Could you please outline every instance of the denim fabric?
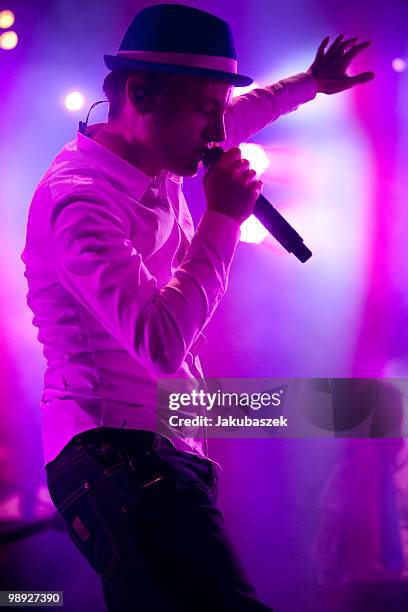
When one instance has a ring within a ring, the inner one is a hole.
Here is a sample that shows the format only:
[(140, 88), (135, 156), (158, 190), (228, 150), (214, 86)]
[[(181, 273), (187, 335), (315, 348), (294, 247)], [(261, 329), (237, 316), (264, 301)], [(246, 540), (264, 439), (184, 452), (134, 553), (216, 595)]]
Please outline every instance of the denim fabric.
[(46, 468), (49, 492), (58, 512), (66, 524), (70, 538), (100, 578), (108, 610), (118, 612), (193, 612), (213, 610), (231, 612), (271, 611), (271, 609), (258, 601), (255, 591), (245, 574), (225, 527), (223, 517), (216, 505), (218, 478), (217, 466), (209, 460), (174, 448), (170, 441), (156, 433), (146, 431), (99, 428), (78, 434)]

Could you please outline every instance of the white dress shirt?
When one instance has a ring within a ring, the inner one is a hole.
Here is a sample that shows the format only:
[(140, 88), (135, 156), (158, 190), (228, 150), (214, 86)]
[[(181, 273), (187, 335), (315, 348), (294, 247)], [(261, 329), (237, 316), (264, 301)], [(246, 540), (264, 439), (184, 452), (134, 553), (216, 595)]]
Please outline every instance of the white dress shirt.
[[(227, 215), (206, 211), (195, 231), (182, 190), (182, 178), (163, 171), (158, 177), (152, 178), (88, 137), (78, 133), (77, 138), (63, 147), (39, 183), (29, 209), (26, 244), (22, 254), (28, 286), (27, 302), (34, 314), (33, 320), (47, 363), (41, 400), (44, 463), (53, 460), (75, 434), (98, 427), (129, 428), (157, 431), (156, 380), (161, 377), (201, 379), (202, 371), (197, 353), (204, 339), (202, 333), (226, 290), (229, 270), (240, 235), (239, 225)], [(302, 73), (265, 88), (254, 90), (233, 100), (225, 115), (226, 141), (221, 145), (226, 149), (238, 145), (273, 120), (316, 96), (316, 83), (309, 75)], [(202, 438), (180, 437), (172, 440), (177, 448), (204, 455)], [(95, 133), (99, 125), (89, 128)]]

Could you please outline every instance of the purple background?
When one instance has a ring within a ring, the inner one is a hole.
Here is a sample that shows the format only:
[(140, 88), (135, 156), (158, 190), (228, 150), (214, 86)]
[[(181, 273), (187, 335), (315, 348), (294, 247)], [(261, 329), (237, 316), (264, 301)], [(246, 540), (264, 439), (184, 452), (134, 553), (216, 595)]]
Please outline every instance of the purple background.
[[(208, 342), (202, 359), (207, 377), (407, 377), (408, 367), (406, 320), (408, 307), (407, 248), (408, 72), (396, 73), (390, 64), (395, 57), (407, 58), (408, 4), (403, 0), (388, 1), (286, 0), (282, 2), (236, 0), (232, 2), (189, 2), (229, 20), (235, 36), (240, 71), (265, 85), (309, 68), (321, 39), (341, 33), (374, 42), (355, 62), (351, 71), (375, 70), (376, 80), (351, 91), (331, 96), (319, 95), (316, 100), (258, 133), (251, 141), (264, 145), (273, 159), (282, 161), (265, 175), (264, 193), (293, 223), (315, 255), (304, 265), (272, 243), (239, 245), (232, 268), (228, 292), (207, 330)], [(26, 287), (20, 255), (24, 245), (26, 216), (33, 190), (56, 152), (76, 135), (77, 123), (88, 112), (68, 113), (63, 104), (65, 93), (78, 88), (91, 102), (102, 98), (101, 85), (106, 72), (101, 55), (114, 52), (136, 11), (154, 2), (44, 1), (38, 3), (11, 1), (5, 7), (14, 10), (20, 43), (14, 51), (0, 51), (1, 80), (0, 197), (2, 220), (0, 229), (1, 311), (0, 395), (2, 402), (0, 429), (0, 502), (15, 499), (16, 516), (28, 519), (42, 515), (35, 497), (44, 483), (39, 406), (44, 362), (25, 300)], [(262, 598), (279, 611), (305, 610), (316, 589), (317, 570), (312, 551), (320, 518), (316, 500), (333, 464), (348, 451), (343, 440), (211, 440), (210, 451), (224, 465), (219, 501), (244, 563)], [(65, 588), (66, 609), (102, 609), (96, 580), (63, 534), (47, 533), (0, 551), (0, 570), (4, 576), (2, 587), (37, 588)], [(185, 180), (185, 194), (196, 222), (205, 208), (201, 178)], [(106, 106), (102, 105), (92, 114), (91, 123), (105, 120)]]

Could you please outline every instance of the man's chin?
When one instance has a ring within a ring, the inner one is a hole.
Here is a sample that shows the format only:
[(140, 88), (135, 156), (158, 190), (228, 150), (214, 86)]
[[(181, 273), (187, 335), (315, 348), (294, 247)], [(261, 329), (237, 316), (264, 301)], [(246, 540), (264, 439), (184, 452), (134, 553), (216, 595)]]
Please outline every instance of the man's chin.
[(177, 164), (169, 168), (170, 172), (179, 176), (189, 177), (193, 177), (197, 175), (199, 167), (200, 160), (195, 161), (189, 160), (184, 163)]

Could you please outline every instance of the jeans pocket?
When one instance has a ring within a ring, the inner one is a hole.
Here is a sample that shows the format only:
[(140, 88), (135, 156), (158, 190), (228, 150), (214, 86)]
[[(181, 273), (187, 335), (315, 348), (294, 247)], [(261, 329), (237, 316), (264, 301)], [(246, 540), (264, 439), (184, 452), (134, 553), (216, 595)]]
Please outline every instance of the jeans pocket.
[(96, 495), (90, 483), (85, 481), (76, 489), (59, 502), (55, 503), (58, 512), (66, 524), (69, 535), (75, 546), (86, 559), (99, 577), (103, 579), (110, 578), (119, 560), (119, 549), (100, 506)]

